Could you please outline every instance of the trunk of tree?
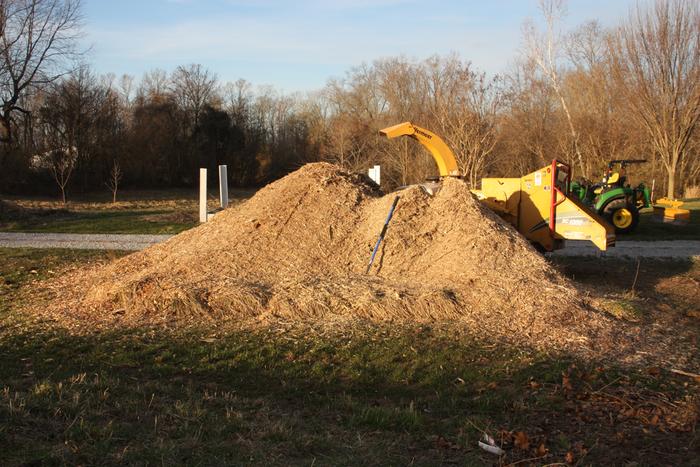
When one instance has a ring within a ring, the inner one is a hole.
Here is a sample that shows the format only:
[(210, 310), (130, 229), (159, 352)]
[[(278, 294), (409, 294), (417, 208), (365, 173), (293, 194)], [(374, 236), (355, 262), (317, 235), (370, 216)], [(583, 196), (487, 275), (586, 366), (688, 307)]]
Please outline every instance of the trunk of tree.
[(677, 172), (677, 160), (676, 156), (672, 156), (672, 162), (668, 165), (667, 170), (668, 175), (667, 182), (667, 197), (670, 199), (675, 199), (675, 184)]
[(4, 143), (8, 146), (12, 144), (11, 122), (7, 116), (3, 115), (0, 118), (0, 142)]

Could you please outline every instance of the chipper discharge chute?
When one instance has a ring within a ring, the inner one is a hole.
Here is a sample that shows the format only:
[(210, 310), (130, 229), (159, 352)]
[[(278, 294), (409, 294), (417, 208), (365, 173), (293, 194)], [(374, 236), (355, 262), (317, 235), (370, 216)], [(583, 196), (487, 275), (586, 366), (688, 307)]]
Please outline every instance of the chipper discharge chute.
[[(541, 250), (550, 251), (563, 248), (565, 239), (590, 241), (603, 251), (614, 245), (615, 235), (613, 227), (600, 216), (575, 197), (568, 196), (571, 183), (571, 168), (567, 164), (554, 160), (551, 165), (520, 178), (483, 178), (481, 190), (472, 190), (475, 195), (486, 205), (510, 223), (522, 234)], [(440, 137), (429, 131), (414, 125), (409, 122), (406, 122), (381, 130), (381, 134), (389, 138), (408, 136), (415, 139), (428, 149), (437, 164), (441, 178), (452, 176), (459, 177), (459, 169), (453, 153)]]

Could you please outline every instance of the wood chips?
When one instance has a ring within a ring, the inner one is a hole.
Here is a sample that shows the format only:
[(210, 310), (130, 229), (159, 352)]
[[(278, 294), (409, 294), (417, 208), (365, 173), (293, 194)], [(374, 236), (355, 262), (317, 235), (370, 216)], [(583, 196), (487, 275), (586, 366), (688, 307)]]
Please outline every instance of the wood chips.
[[(365, 176), (350, 174), (331, 164), (312, 163), (259, 191), (251, 200), (218, 214), (212, 221), (183, 233), (166, 242), (89, 271), (80, 271), (60, 279), (61, 298), (52, 302), (48, 312), (59, 319), (86, 322), (93, 326), (179, 325), (230, 322), (254, 324), (277, 320), (329, 323), (361, 320), (409, 322), (449, 321), (476, 335), (542, 349), (583, 348), (590, 339), (610, 328), (608, 318), (586, 306), (584, 297), (516, 231), (477, 201), (462, 181), (448, 178), (433, 198), (417, 186), (384, 196)], [(374, 244), (393, 200), (398, 194), (401, 198), (369, 276), (364, 273)]]

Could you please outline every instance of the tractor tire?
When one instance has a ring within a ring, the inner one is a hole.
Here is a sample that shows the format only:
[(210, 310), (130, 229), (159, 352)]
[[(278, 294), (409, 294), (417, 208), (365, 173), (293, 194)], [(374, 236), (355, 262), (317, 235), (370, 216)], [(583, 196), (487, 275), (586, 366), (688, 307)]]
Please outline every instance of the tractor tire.
[(636, 206), (629, 204), (623, 199), (620, 199), (612, 201), (605, 206), (602, 213), (605, 217), (615, 229), (616, 234), (627, 234), (633, 232), (636, 228), (639, 222), (640, 215)]

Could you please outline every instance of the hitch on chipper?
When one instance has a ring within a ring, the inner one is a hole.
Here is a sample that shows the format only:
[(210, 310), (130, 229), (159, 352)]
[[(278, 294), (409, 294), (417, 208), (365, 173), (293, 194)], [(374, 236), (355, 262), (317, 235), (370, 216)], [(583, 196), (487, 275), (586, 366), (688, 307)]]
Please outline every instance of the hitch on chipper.
[[(511, 224), (540, 250), (549, 251), (563, 248), (565, 239), (590, 241), (603, 251), (615, 244), (615, 229), (599, 215), (574, 196), (569, 196), (571, 183), (571, 166), (555, 159), (552, 164), (519, 178), (482, 178), (480, 190), (472, 190), (479, 200)], [(433, 133), (408, 122), (400, 124), (381, 130), (380, 133), (390, 139), (400, 136), (408, 136), (416, 140), (426, 147), (435, 160), (441, 178), (459, 176), (458, 166), (453, 153), (440, 137)]]

